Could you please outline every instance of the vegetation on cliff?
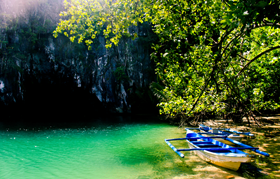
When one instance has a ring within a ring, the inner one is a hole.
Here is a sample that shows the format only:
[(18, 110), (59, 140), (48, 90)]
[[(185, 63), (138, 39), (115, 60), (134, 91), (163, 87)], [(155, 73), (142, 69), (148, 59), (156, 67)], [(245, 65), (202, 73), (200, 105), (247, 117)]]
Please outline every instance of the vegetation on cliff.
[[(237, 0), (200, 0), (196, 1), (176, 0), (159, 1), (151, 0), (118, 0), (114, 1), (106, 0), (101, 1), (93, 0), (74, 0), (65, 2), (65, 11), (60, 14), (66, 19), (61, 21), (54, 32), (54, 36), (62, 33), (73, 41), (86, 44), (89, 48), (98, 34), (103, 34), (107, 40), (106, 47), (109, 48), (117, 44), (122, 36), (137, 38), (137, 33), (129, 33), (128, 26), (137, 25), (146, 21), (152, 24), (153, 28), (159, 39), (158, 43), (153, 44), (154, 53), (150, 55), (156, 63), (156, 72), (159, 82), (153, 85), (155, 93), (161, 100), (158, 105), (161, 113), (173, 118), (180, 118), (182, 122), (191, 120), (196, 121), (202, 117), (211, 114), (220, 115), (227, 118), (231, 118), (237, 121), (245, 117), (254, 117), (254, 113), (264, 110), (274, 110), (280, 107), (280, 88), (279, 84), (280, 64), (279, 58), (280, 50), (280, 26), (279, 1), (273, 0), (266, 1), (258, 0), (241, 1)], [(162, 87), (154, 88), (161, 85)]]
[[(154, 69), (150, 60), (151, 42), (154, 41), (155, 36), (148, 24), (142, 24), (137, 27), (130, 27), (129, 31), (137, 31), (140, 37), (137, 41), (133, 41), (129, 38), (123, 37), (115, 48), (105, 49), (105, 43), (104, 36), (98, 35), (91, 45), (94, 46), (90, 51), (85, 44), (77, 44), (78, 41), (72, 42), (62, 34), (54, 40), (53, 33), (60, 18), (59, 13), (64, 10), (63, 0), (2, 0), (0, 3), (0, 106), (8, 110), (4, 110), (7, 117), (2, 118), (7, 119), (14, 115), (10, 110), (20, 109), (22, 111), (29, 111), (23, 109), (50, 109), (48, 103), (55, 104), (60, 104), (52, 109), (57, 109), (61, 106), (79, 109), (77, 113), (90, 114), (95, 110), (100, 113), (104, 112), (99, 107), (105, 108), (107, 112), (118, 113), (157, 113), (156, 100), (149, 89), (149, 83), (155, 78)], [(96, 96), (91, 98), (87, 96)], [(23, 115), (20, 112), (16, 114)], [(65, 115), (63, 111), (61, 116)]]

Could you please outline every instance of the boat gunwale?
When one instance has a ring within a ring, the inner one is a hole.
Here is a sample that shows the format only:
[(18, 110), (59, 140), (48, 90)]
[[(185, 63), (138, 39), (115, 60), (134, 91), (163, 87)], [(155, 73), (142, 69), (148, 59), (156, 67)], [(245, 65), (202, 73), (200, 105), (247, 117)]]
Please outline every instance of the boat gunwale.
[[(217, 129), (221, 132), (221, 136), (223, 134), (229, 134), (234, 136), (238, 136), (242, 137), (239, 135), (255, 136), (249, 132), (241, 132), (233, 130), (229, 128), (219, 128)], [(213, 130), (213, 128), (205, 125), (203, 124), (199, 124), (199, 129), (207, 132), (211, 130)]]
[[(251, 159), (250, 155), (246, 154), (248, 153), (242, 152), (244, 153), (227, 152), (221, 152), (219, 153), (206, 150), (200, 150), (195, 152), (200, 152), (204, 153), (209, 156), (209, 155), (219, 157), (225, 157), (229, 159), (236, 158), (234, 159), (239, 158), (245, 159), (243, 158), (248, 158), (249, 161), (249, 157)], [(187, 141), (188, 142), (190, 149), (192, 145), (193, 148), (200, 148), (200, 147), (194, 144), (187, 140)], [(222, 149), (229, 150), (239, 150), (237, 149), (224, 148)]]
[[(228, 145), (219, 141), (215, 140), (211, 138), (206, 138), (206, 139), (202, 141), (206, 142), (210, 142), (219, 146), (226, 150), (230, 150), (232, 152), (219, 153), (205, 150), (201, 150), (201, 152), (204, 152), (209, 154), (214, 155), (221, 157), (236, 157), (247, 158), (251, 158), (251, 155), (248, 154), (240, 150), (236, 149), (229, 149), (232, 147)], [(202, 148), (198, 146), (191, 141), (187, 139), (186, 140), (187, 142), (192, 145), (196, 148)], [(190, 132), (193, 133), (197, 135), (197, 137), (205, 137), (189, 129), (186, 129), (188, 135), (188, 131), (192, 131)]]

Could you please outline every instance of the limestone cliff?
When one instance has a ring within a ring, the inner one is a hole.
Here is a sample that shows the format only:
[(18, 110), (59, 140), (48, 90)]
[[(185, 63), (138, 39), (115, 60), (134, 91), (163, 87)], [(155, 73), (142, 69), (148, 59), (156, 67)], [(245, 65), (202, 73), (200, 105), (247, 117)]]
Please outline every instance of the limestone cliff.
[[(28, 1), (10, 0), (2, 0), (0, 7), (1, 14), (0, 19), (0, 93), (2, 109), (11, 109), (11, 106), (17, 106), (22, 109), (21, 113), (28, 115), (28, 109), (35, 110), (48, 114), (60, 111), (61, 117), (65, 114), (74, 113), (78, 116), (102, 111), (116, 113), (124, 113), (139, 112), (142, 104), (143, 110), (150, 110), (154, 105), (149, 98), (151, 96), (149, 91), (147, 91), (149, 84), (154, 78), (154, 73), (149, 56), (151, 52), (150, 48), (150, 44), (155, 38), (148, 24), (143, 24), (136, 27), (130, 27), (130, 31), (137, 31), (140, 37), (135, 40), (128, 38), (124, 38), (120, 41), (119, 45), (110, 49), (105, 49), (105, 40), (102, 35), (98, 36), (97, 40), (92, 51), (88, 51), (84, 44), (71, 43), (67, 38), (62, 35), (55, 39), (52, 35), (54, 29), (59, 20), (59, 12), (63, 10), (63, 5), (62, 0), (32, 0)], [(61, 112), (63, 104), (66, 107), (65, 111)]]

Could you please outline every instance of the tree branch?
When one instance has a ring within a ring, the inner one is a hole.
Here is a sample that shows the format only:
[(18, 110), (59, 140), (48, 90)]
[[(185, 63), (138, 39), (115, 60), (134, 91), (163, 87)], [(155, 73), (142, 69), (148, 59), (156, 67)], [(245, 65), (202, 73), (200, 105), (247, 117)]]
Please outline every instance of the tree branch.
[(222, 54), (223, 55), (231, 43), (236, 39), (240, 38), (244, 33), (241, 33), (237, 35), (233, 38), (231, 40), (226, 46), (227, 47), (224, 47)]
[(238, 56), (247, 61), (248, 61), (250, 60), (246, 58), (238, 54), (237, 53)]
[[(280, 27), (280, 24), (276, 23), (278, 24), (267, 22), (268, 21), (264, 21), (264, 24), (257, 25), (257, 24), (254, 25), (249, 28), (245, 28), (245, 30), (239, 34), (237, 35), (233, 38), (232, 38), (230, 42), (225, 46), (223, 51), (222, 54), (223, 55), (229, 46), (234, 40), (240, 38), (243, 34), (244, 36), (245, 31), (250, 30), (256, 29), (261, 27), (270, 26), (275, 26)], [(253, 40), (251, 40), (259, 44), (260, 45), (259, 43)], [(229, 35), (228, 33), (225, 37), (228, 35)], [(223, 41), (221, 39), (221, 41), (219, 43)]]
[[(280, 48), (280, 46), (277, 46), (273, 47), (261, 53), (248, 62), (238, 73), (235, 77), (236, 79), (251, 63), (253, 62), (263, 55), (269, 52), (278, 48)], [(242, 57), (242, 58), (246, 59), (243, 57)]]
[[(213, 69), (215, 69), (213, 66), (212, 71), (210, 74), (210, 77), (206, 82), (198, 97), (197, 98), (192, 107), (191, 110), (190, 110), (186, 113), (186, 117), (191, 111), (193, 111), (197, 104), (200, 98), (205, 91), (205, 90), (212, 78), (212, 74), (216, 71)], [(184, 123), (186, 120), (186, 119), (182, 121), (179, 127), (182, 127)]]

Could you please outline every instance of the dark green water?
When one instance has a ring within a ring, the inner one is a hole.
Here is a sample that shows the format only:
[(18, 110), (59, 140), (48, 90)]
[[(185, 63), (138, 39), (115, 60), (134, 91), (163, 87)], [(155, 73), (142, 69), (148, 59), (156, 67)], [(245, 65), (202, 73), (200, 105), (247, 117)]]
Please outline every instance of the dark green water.
[(0, 179), (28, 179), (49, 178), (70, 179), (74, 178), (87, 179), (131, 179), (170, 178), (185, 176), (207, 176), (209, 171), (194, 170), (197, 168), (214, 167), (189, 153), (188, 159), (181, 159), (168, 147), (164, 141), (165, 138), (169, 138), (184, 137), (185, 133), (184, 129), (178, 129), (178, 127), (162, 123), (142, 122), (126, 122), (121, 120), (117, 122), (108, 122), (74, 123), (70, 124), (65, 123), (53, 124), (49, 123), (37, 124), (26, 124), (20, 123), (7, 125), (0, 122)]

